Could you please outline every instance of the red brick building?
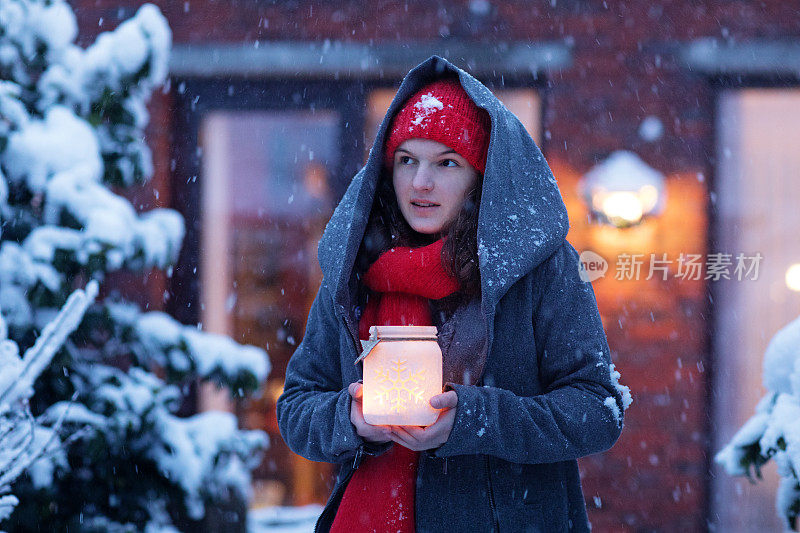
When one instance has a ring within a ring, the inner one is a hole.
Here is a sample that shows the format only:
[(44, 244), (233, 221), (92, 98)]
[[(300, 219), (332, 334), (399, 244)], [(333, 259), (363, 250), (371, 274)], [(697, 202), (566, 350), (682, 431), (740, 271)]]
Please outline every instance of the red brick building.
[[(783, 277), (791, 263), (800, 263), (800, 186), (796, 169), (800, 166), (800, 9), (795, 2), (727, 0), (696, 2), (607, 0), (380, 2), (158, 0), (174, 32), (171, 84), (152, 101), (149, 137), (155, 159), (154, 186), (138, 193), (141, 207), (173, 206), (191, 220), (181, 262), (171, 278), (151, 278), (149, 295), (168, 293), (166, 308), (180, 319), (268, 348), (274, 367), (262, 400), (237, 406), (244, 424), (269, 430), (273, 446), (257, 475), (255, 504), (324, 503), (330, 483), (330, 467), (294, 457), (278, 436), (273, 403), (281, 389), (286, 362), (302, 336), (307, 311), (319, 282), (315, 245), (327, 218), (368, 151), (377, 125), (404, 73), (434, 52), (448, 58), (486, 83), (521, 119), (543, 151), (557, 178), (573, 222), (568, 239), (579, 251), (592, 250), (609, 260), (609, 272), (593, 283), (615, 363), (635, 395), (621, 440), (611, 451), (582, 460), (585, 496), (596, 531), (774, 530), (774, 472), (767, 472), (767, 481), (752, 487), (713, 468), (712, 456), (750, 414), (761, 393), (760, 361), (770, 336), (800, 313), (800, 294), (789, 289)], [(665, 177), (665, 211), (630, 229), (619, 229), (590, 222), (577, 179), (618, 150), (630, 150)], [(708, 258), (720, 252), (737, 253), (764, 255), (757, 279), (684, 276), (677, 258), (693, 254)], [(84, 41), (130, 17), (142, 2), (135, 0), (72, 0)], [(642, 254), (641, 275), (630, 279), (620, 274), (620, 254)], [(657, 259), (669, 267), (648, 276)], [(200, 405), (213, 401), (212, 394), (204, 393)]]

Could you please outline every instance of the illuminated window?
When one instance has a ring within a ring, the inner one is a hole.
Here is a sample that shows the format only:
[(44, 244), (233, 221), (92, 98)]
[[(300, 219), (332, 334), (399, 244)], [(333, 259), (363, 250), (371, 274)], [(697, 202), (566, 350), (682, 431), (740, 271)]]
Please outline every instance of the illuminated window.
[[(329, 466), (307, 461), (290, 452), (279, 435), (274, 405), (281, 392), (286, 364), (303, 336), (305, 321), (322, 276), (317, 261), (317, 244), (335, 205), (328, 178), (337, 169), (340, 119), (335, 111), (216, 111), (206, 114), (200, 126), (200, 141), (203, 151), (201, 178), (200, 298), (204, 330), (229, 335), (239, 342), (267, 348), (273, 368), (262, 397), (236, 409), (246, 427), (267, 430), (271, 443), (264, 462), (256, 473), (254, 505), (300, 504), (324, 501), (328, 490), (321, 481), (328, 475)], [(199, 409), (233, 409), (226, 392), (207, 385), (200, 394)]]
[[(719, 450), (754, 412), (756, 404), (766, 391), (762, 384), (762, 363), (765, 350), (772, 336), (800, 313), (800, 294), (787, 285), (787, 271), (800, 260), (797, 231), (800, 226), (800, 190), (797, 186), (797, 169), (800, 165), (800, 151), (796, 148), (800, 134), (800, 90), (747, 89), (725, 91), (721, 96), (718, 109), (717, 171), (714, 202), (717, 215), (714, 250), (734, 254), (731, 272), (736, 264), (735, 253), (752, 255), (759, 251), (763, 257), (755, 280), (721, 280), (714, 283), (714, 394), (715, 450)], [(732, 478), (719, 469), (713, 478), (712, 515), (719, 517), (719, 531), (777, 531), (782, 529), (773, 508), (778, 481), (774, 461), (763, 467), (764, 481), (752, 485), (744, 478)]]

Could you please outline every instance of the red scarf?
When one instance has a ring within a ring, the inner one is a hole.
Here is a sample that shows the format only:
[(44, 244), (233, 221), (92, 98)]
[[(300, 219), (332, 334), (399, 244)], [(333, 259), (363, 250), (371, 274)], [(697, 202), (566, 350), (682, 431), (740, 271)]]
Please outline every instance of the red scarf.
[[(460, 288), (457, 279), (448, 275), (441, 264), (441, 254), (444, 238), (429, 245), (417, 248), (397, 247), (384, 252), (365, 274), (363, 282), (376, 293), (368, 302), (359, 323), (360, 338), (366, 340), (369, 336), (369, 327), (373, 325), (433, 325), (427, 300), (444, 298)], [(366, 456), (350, 480), (345, 490), (330, 531), (334, 533), (352, 533), (363, 531), (414, 533), (415, 529), (414, 501), (416, 476), (419, 453), (396, 443), (381, 456)]]

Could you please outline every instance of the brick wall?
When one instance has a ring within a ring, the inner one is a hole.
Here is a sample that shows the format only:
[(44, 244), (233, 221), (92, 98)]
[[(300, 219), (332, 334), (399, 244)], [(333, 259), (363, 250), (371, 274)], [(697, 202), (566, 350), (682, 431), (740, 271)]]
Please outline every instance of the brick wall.
[[(707, 253), (708, 236), (708, 184), (713, 175), (713, 138), (714, 89), (705, 77), (687, 70), (675, 57), (676, 45), (705, 36), (741, 43), (753, 38), (800, 38), (797, 9), (784, 0), (681, 2), (559, 0), (532, 3), (520, 1), (492, 2), (485, 17), (470, 11), (468, 2), (359, 2), (156, 0), (169, 20), (177, 43), (297, 41), (330, 39), (370, 43), (394, 41), (425, 41), (453, 38), (484, 43), (558, 41), (573, 45), (574, 65), (548, 74), (543, 92), (543, 150), (561, 184), (573, 224), (569, 239), (579, 250), (591, 248), (607, 257), (612, 250), (597, 247), (597, 230), (590, 227), (573, 190), (577, 177), (613, 150), (630, 149), (667, 176), (671, 207), (661, 219), (650, 223), (644, 240), (646, 252)], [(581, 460), (590, 517), (598, 531), (700, 531), (706, 528), (710, 407), (708, 401), (710, 307), (707, 282), (682, 282), (678, 280), (619, 281), (608, 275), (594, 284), (614, 359), (635, 396), (622, 439), (610, 452)], [(140, 1), (75, 0), (83, 42), (133, 14)], [(154, 123), (148, 132), (156, 154), (157, 186), (169, 194), (169, 95), (159, 95), (153, 105)], [(661, 119), (665, 134), (655, 142), (642, 141), (636, 130), (648, 114)]]

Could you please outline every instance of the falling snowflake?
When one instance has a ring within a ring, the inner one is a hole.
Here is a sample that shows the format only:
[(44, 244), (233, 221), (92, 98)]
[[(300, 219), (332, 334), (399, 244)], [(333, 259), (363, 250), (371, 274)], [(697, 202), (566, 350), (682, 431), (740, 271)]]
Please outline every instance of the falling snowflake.
[(388, 405), (394, 412), (399, 413), (407, 409), (410, 404), (418, 404), (424, 402), (424, 379), (425, 371), (424, 367), (413, 372), (407, 365), (408, 361), (404, 359), (395, 359), (389, 363), (385, 369), (376, 369), (377, 397)]

